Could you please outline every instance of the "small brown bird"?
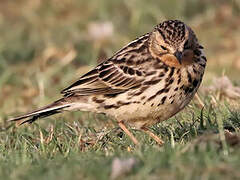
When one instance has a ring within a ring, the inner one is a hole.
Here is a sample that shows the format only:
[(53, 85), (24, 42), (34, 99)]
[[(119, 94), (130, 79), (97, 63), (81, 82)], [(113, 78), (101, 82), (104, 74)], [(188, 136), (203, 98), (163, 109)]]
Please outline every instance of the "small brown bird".
[(27, 114), (11, 119), (11, 121), (16, 121), (27, 118), (22, 124), (27, 122), (31, 123), (38, 119), (65, 111), (71, 111), (75, 110), (88, 111), (105, 114), (116, 119), (119, 125), (133, 141), (137, 145), (138, 141), (126, 127), (125, 124), (130, 125), (142, 130), (148, 134), (161, 145), (164, 142), (147, 128), (152, 125), (168, 119), (173, 116), (185, 107), (190, 102), (200, 85), (204, 72), (207, 60), (203, 52), (203, 48), (199, 43), (192, 29), (179, 20), (169, 20), (161, 23), (154, 28), (152, 32), (146, 34), (134, 40), (120, 50), (114, 55), (84, 75), (77, 81), (62, 91), (63, 97), (49, 105)]

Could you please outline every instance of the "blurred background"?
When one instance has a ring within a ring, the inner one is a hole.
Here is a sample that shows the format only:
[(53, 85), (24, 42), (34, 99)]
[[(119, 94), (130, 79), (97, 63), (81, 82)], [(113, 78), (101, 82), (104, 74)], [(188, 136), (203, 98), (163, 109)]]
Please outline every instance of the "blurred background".
[(231, 98), (240, 97), (240, 91), (238, 87), (240, 83), (239, 75), (240, 69), (240, 0), (169, 0), (164, 1), (148, 0), (124, 0), (120, 1), (114, 0), (31, 0), (0, 0), (0, 121), (4, 120), (11, 115), (27, 111), (45, 104), (60, 97), (59, 91), (69, 85), (89, 69), (108, 57), (135, 38), (151, 30), (157, 24), (168, 19), (179, 19), (187, 23), (196, 33), (200, 42), (204, 46), (208, 61), (206, 72), (200, 92), (203, 101), (208, 90), (220, 89), (226, 84), (218, 85), (225, 82), (233, 95)]

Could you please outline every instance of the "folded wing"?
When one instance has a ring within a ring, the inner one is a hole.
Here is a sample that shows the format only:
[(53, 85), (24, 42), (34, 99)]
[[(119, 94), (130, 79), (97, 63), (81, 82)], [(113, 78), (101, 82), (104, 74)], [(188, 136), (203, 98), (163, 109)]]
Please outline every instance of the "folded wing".
[(126, 66), (113, 64), (112, 61), (109, 60), (99, 65), (95, 68), (86, 74), (81, 77), (81, 78), (70, 86), (62, 91), (63, 94), (69, 94), (76, 93), (80, 95), (102, 94), (114, 94), (118, 93), (125, 92), (125, 91), (138, 86), (141, 84), (142, 80), (139, 76), (135, 76), (134, 69)]

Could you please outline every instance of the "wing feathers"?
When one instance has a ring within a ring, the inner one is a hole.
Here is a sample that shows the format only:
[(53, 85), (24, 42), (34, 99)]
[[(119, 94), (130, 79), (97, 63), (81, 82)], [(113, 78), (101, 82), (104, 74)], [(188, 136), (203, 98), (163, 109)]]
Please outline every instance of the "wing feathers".
[(118, 71), (116, 70), (114, 71), (110, 74), (107, 76), (102, 78), (103, 81), (107, 82), (111, 80), (112, 79), (116, 78), (116, 76), (118, 73)]
[[(62, 93), (66, 94), (75, 93), (83, 95), (89, 95), (95, 93), (103, 94), (116, 93), (123, 92), (134, 87), (139, 86), (144, 79), (142, 75), (145, 74), (139, 69), (139, 65), (133, 61), (135, 61), (134, 56), (129, 56), (129, 52), (130, 50), (134, 51), (139, 54), (138, 50), (142, 48), (146, 49), (147, 48), (144, 44), (148, 41), (149, 34), (147, 34), (134, 41), (124, 48), (116, 53), (113, 57), (100, 64), (94, 69), (90, 71), (84, 75), (77, 81), (70, 86), (63, 90)], [(130, 63), (131, 64), (130, 68), (126, 63)], [(115, 63), (119, 61), (121, 63)], [(128, 61), (125, 60), (128, 59)]]

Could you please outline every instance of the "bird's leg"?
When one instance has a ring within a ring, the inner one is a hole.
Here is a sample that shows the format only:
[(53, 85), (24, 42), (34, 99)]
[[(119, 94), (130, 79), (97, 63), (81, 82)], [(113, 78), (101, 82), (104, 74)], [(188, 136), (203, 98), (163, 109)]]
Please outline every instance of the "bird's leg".
[(141, 130), (148, 134), (151, 138), (153, 138), (161, 147), (164, 143), (164, 141), (160, 138), (147, 128), (146, 127), (142, 127)]
[(139, 142), (138, 141), (134, 136), (127, 128), (124, 124), (123, 122), (118, 122), (119, 127), (127, 134), (134, 143), (135, 145), (139, 145)]
[(198, 101), (201, 108), (205, 108), (203, 107), (205, 106), (198, 94), (197, 92), (195, 95), (196, 100)]

